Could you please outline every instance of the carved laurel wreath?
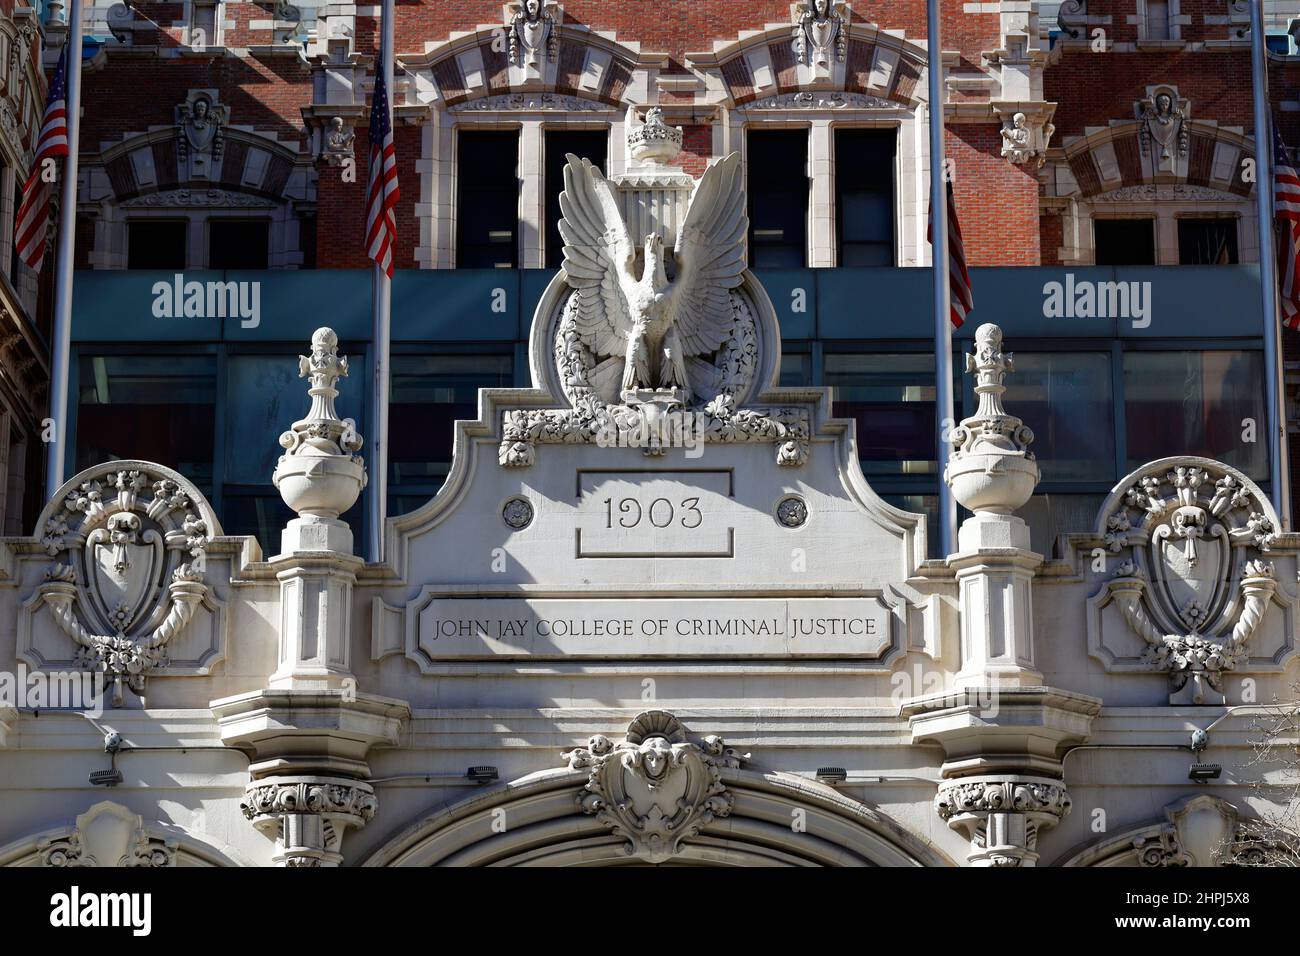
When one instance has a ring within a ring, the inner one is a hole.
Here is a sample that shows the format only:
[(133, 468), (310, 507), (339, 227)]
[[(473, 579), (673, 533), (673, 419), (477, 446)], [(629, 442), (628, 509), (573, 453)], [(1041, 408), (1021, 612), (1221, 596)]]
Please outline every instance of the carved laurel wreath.
[[(1125, 556), (1107, 587), (1129, 626), (1147, 644), (1142, 660), (1154, 670), (1170, 671), (1173, 690), (1180, 690), (1193, 675), (1222, 693), (1222, 674), (1246, 659), (1248, 641), (1258, 626), (1278, 586), (1272, 562), (1247, 556), (1247, 552), (1268, 553), (1277, 533), (1265, 507), (1238, 477), (1225, 471), (1216, 478), (1206, 467), (1178, 466), (1164, 475), (1149, 474), (1137, 478), (1124, 494), (1118, 508), (1105, 517), (1103, 541), (1107, 551)], [(1174, 587), (1177, 575), (1164, 558), (1165, 550), (1179, 548), (1181, 565), (1194, 570), (1199, 562), (1214, 574), (1212, 594), (1180, 600)]]
[[(167, 645), (186, 626), (209, 591), (202, 578), (210, 532), (190, 497), (172, 479), (156, 478), (141, 470), (122, 470), (99, 481), (86, 481), (69, 495), (43, 528), (42, 546), (55, 560), (46, 572), (40, 594), (62, 631), (78, 644), (77, 663), (123, 680), (134, 692), (142, 693), (145, 674), (167, 663)], [(123, 603), (108, 608), (92, 594), (94, 569), (86, 559), (86, 548), (139, 546), (140, 552), (152, 549), (155, 562), (143, 593), (133, 608)]]
[[(504, 467), (528, 467), (536, 462), (536, 444), (570, 444), (597, 443), (599, 436), (646, 429), (645, 413), (641, 409), (607, 402), (591, 381), (597, 358), (582, 343), (575, 327), (576, 298), (570, 295), (557, 330), (554, 352), (561, 387), (572, 408), (555, 410), (511, 410), (503, 413), (503, 435), (498, 458)], [(717, 395), (695, 409), (703, 441), (719, 443), (768, 442), (777, 444), (777, 462), (783, 466), (801, 466), (808, 458), (811, 427), (807, 410), (792, 408), (738, 408), (757, 371), (758, 347), (754, 318), (743, 298), (733, 293), (731, 298), (736, 318), (730, 337), (715, 357)]]

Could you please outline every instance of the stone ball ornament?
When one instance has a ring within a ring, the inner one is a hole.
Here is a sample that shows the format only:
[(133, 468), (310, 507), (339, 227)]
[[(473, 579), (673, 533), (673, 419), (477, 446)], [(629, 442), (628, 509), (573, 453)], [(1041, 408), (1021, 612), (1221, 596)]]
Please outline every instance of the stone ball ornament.
[(1033, 432), (1018, 418), (1006, 413), (1002, 403), (1005, 375), (1014, 369), (1012, 354), (1002, 352), (1002, 331), (996, 324), (986, 323), (977, 328), (975, 352), (967, 356), (966, 370), (975, 374), (979, 404), (975, 414), (966, 418), (952, 432), (950, 439), (953, 449), (943, 477), (959, 504), (976, 513), (1010, 514), (1030, 500), (1039, 479), (1039, 468), (1029, 447), (1033, 440)]

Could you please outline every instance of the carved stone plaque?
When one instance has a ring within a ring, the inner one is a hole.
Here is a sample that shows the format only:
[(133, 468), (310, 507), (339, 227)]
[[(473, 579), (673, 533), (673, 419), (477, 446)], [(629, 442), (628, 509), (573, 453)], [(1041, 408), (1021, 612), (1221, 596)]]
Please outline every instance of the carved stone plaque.
[(729, 515), (734, 508), (732, 474), (729, 470), (657, 472), (646, 473), (587, 470), (578, 472), (578, 504), (575, 537), (577, 558), (698, 557), (734, 558), (735, 554), (735, 529)]
[(684, 657), (733, 658), (801, 657), (879, 659), (894, 645), (895, 615), (878, 595), (839, 598), (631, 599), (463, 598), (426, 593), (411, 618), (415, 647), (428, 660), (487, 659), (510, 657), (549, 658), (631, 658)]

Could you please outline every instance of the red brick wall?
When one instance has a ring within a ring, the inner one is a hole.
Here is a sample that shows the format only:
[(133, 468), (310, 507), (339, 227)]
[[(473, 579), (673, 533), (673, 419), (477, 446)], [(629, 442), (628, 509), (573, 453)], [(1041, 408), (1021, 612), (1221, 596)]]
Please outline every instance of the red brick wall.
[(1062, 265), (1058, 252), (1064, 241), (1064, 220), (1062, 215), (1042, 215), (1039, 220), (1041, 263), (1045, 265)]
[(953, 190), (969, 265), (1039, 265), (1039, 228), (1037, 212), (1038, 182), (1025, 167), (1012, 164), (1000, 156), (1000, 127), (993, 124), (950, 124), (946, 130), (945, 149), (954, 166)]

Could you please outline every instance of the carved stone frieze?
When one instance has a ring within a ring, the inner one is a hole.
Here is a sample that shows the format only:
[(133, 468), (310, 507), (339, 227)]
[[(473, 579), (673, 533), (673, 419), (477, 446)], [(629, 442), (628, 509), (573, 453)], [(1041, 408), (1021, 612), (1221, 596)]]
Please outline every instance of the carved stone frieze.
[(167, 665), (167, 646), (185, 629), (210, 590), (204, 581), (206, 549), (212, 533), (202, 515), (196, 492), (142, 462), (80, 483), (47, 519), (42, 530), (42, 545), (54, 560), (38, 592), (61, 630), (78, 645), (78, 663), (105, 673), (115, 686), (115, 698), (120, 700), (121, 683), (140, 695), (147, 674)]
[(1117, 202), (1200, 200), (1239, 203), (1243, 198), (1211, 187), (1182, 183), (1160, 184), (1148, 183), (1120, 187), (1091, 197), (1087, 200), (1092, 203)]
[[(1125, 479), (1100, 516), (1097, 534), (1106, 552), (1114, 557), (1110, 579), (1092, 602), (1099, 606), (1113, 602), (1130, 628), (1145, 643), (1141, 663), (1147, 669), (1169, 672), (1173, 694), (1187, 689), (1191, 703), (1222, 702), (1223, 676), (1249, 657), (1249, 643), (1278, 592), (1277, 573), (1269, 556), (1277, 536), (1277, 522), (1269, 504), (1246, 477), (1225, 465), (1203, 458), (1152, 463)], [(1095, 614), (1091, 637), (1095, 645), (1099, 638)]]
[(674, 715), (661, 711), (642, 712), (630, 723), (624, 740), (615, 743), (602, 735), (593, 736), (586, 746), (565, 753), (569, 768), (589, 771), (589, 779), (577, 796), (578, 808), (627, 840), (626, 853), (654, 864), (670, 861), (681, 849), (681, 844), (715, 820), (729, 816), (735, 800), (721, 779), (721, 770), (739, 767), (746, 757), (727, 747), (719, 736), (707, 736), (699, 744), (688, 741), (683, 727)]
[(516, 112), (554, 111), (561, 112), (611, 112), (613, 108), (607, 104), (579, 97), (547, 92), (525, 93), (526, 92), (492, 95), (471, 100), (449, 108), (450, 113), (507, 111)]
[(805, 90), (792, 93), (786, 93), (765, 97), (747, 104), (742, 108), (749, 110), (839, 109), (874, 109), (899, 110), (900, 103), (879, 97), (855, 92)]
[(131, 198), (122, 202), (121, 206), (125, 208), (148, 207), (200, 207), (275, 208), (277, 203), (264, 197), (217, 188), (206, 189), (178, 189), (164, 190)]

